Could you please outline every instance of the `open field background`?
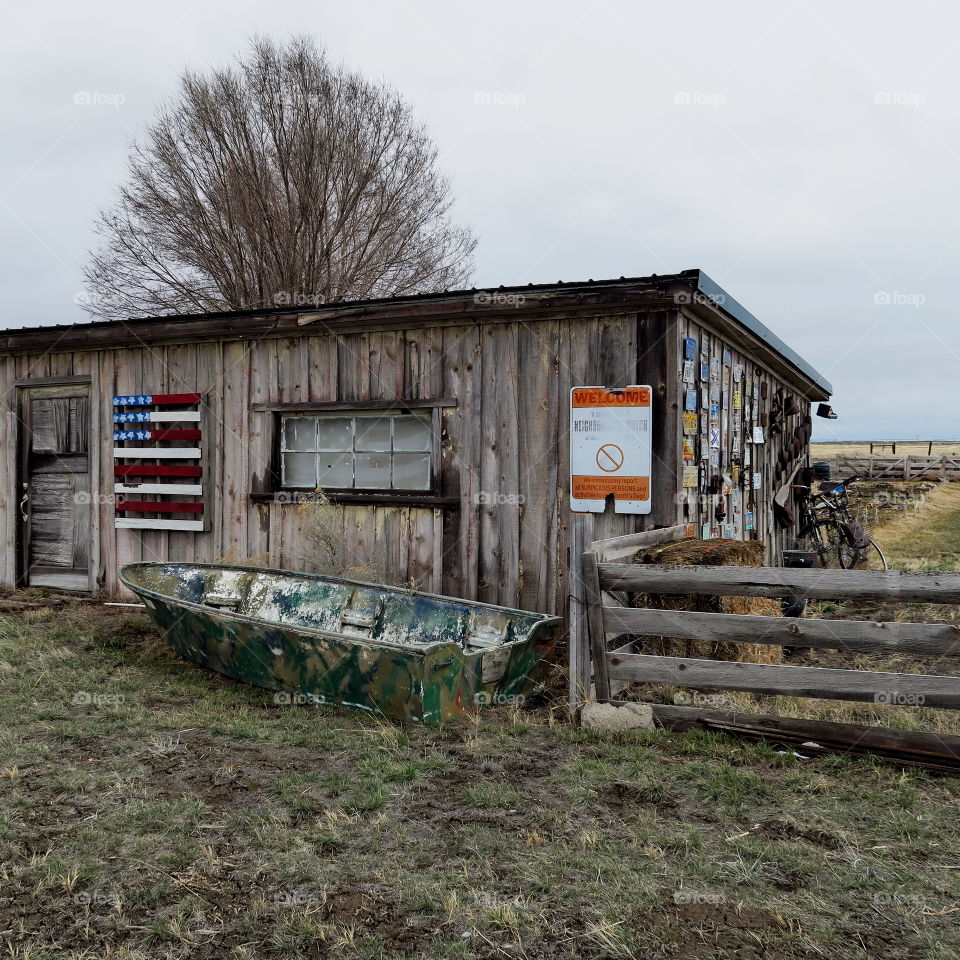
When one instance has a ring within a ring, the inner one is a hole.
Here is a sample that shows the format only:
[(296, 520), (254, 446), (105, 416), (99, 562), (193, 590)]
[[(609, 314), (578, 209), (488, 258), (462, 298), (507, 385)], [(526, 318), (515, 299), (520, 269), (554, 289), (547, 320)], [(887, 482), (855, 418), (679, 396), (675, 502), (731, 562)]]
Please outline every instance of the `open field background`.
[[(566, 725), (559, 703), (520, 713), (489, 712), (478, 722), (403, 728), (334, 708), (277, 706), (269, 693), (232, 683), (173, 658), (139, 614), (80, 603), (0, 617), (0, 956), (24, 960), (174, 958), (638, 958), (785, 960), (789, 958), (952, 958), (960, 954), (960, 874), (955, 827), (960, 781), (862, 759), (799, 757), (771, 746), (704, 734), (608, 734)], [(883, 528), (883, 543), (898, 564), (958, 567), (960, 485), (945, 484), (931, 493), (919, 514)], [(957, 616), (959, 611), (911, 607), (909, 617)]]
[[(873, 452), (875, 456), (925, 456), (929, 455), (938, 456), (960, 454), (960, 441), (932, 442), (932, 451), (930, 441), (895, 441), (895, 451), (891, 442), (884, 443), (875, 441)], [(811, 443), (810, 455), (811, 461), (825, 460), (835, 464), (838, 456), (868, 456), (870, 452), (870, 442), (830, 442), (825, 441)]]

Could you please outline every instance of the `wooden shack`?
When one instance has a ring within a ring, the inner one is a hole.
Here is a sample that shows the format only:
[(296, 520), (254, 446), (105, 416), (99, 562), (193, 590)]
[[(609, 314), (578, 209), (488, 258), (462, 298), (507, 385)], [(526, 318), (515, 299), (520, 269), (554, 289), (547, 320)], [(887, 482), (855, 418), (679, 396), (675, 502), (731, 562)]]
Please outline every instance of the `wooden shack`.
[(303, 531), (304, 502), (317, 487), (326, 492), (325, 522), (342, 545), (343, 568), (392, 583), (413, 583), (425, 590), (546, 612), (564, 611), (571, 527), (568, 438), (570, 390), (577, 385), (652, 386), (651, 512), (644, 514), (597, 513), (592, 533), (604, 537), (691, 521), (700, 535), (764, 539), (771, 562), (792, 532), (775, 524), (771, 500), (793, 467), (807, 458), (810, 403), (828, 398), (831, 385), (700, 270), (675, 275), (465, 291), (377, 300), (8, 330), (0, 334), (0, 444), (0, 521), (7, 546), (0, 569), (3, 586), (31, 585), (116, 595), (118, 565), (138, 560), (245, 561), (304, 570), (315, 566), (314, 543)]

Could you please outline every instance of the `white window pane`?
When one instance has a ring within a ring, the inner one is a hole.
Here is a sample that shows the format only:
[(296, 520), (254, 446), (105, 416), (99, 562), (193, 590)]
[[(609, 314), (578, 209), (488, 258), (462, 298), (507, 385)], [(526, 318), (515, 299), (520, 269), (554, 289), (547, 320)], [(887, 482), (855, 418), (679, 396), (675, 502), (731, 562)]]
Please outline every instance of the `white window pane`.
[(431, 451), (432, 430), (430, 421), (416, 416), (405, 415), (394, 418), (394, 438), (393, 449), (397, 451), (420, 451), (427, 452)]
[(345, 451), (351, 450), (353, 446), (353, 419), (346, 417), (324, 417), (319, 419), (319, 436), (318, 449), (324, 450)]
[(357, 453), (355, 472), (356, 472), (355, 487), (364, 488), (390, 489), (390, 454), (361, 454)]
[(358, 417), (355, 422), (356, 436), (355, 450), (362, 451), (389, 452), (391, 448), (390, 417)]
[(394, 489), (421, 490), (430, 488), (430, 458), (429, 454), (398, 453), (393, 456), (393, 481), (392, 485)]
[(316, 471), (317, 467), (317, 455), (313, 453), (283, 453), (282, 458), (282, 481), (284, 486), (293, 487), (299, 487), (312, 489), (316, 487), (317, 481)]
[(348, 452), (339, 453), (335, 452), (322, 452), (318, 453), (319, 469), (318, 485), (322, 488), (351, 488), (353, 484), (353, 454)]
[(316, 418), (302, 417), (289, 417), (284, 419), (284, 449), (294, 451), (311, 451), (316, 449), (317, 423)]

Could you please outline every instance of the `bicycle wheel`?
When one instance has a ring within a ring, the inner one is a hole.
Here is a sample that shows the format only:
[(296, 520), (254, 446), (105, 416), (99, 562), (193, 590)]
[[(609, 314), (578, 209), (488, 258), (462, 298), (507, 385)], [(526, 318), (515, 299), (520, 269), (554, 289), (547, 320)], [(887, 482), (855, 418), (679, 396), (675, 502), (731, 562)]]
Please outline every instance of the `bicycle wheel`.
[(871, 538), (866, 547), (857, 548), (842, 542), (839, 548), (839, 555), (841, 566), (846, 569), (862, 569), (885, 570), (889, 569), (887, 561), (880, 546)]
[(816, 521), (814, 533), (814, 538), (820, 566), (834, 569), (843, 568), (842, 558), (843, 542), (842, 533), (838, 524), (829, 519), (821, 519)]

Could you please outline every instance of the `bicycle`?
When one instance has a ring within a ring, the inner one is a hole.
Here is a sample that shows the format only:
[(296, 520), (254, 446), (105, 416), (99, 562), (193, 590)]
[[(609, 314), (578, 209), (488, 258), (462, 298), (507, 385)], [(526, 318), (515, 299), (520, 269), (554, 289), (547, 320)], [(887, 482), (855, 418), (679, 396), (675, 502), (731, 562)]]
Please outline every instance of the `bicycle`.
[(847, 487), (861, 479), (857, 475), (843, 480), (822, 480), (818, 493), (806, 485), (794, 485), (795, 489), (805, 491), (800, 501), (801, 516), (800, 525), (800, 536), (810, 538), (813, 542), (821, 566), (848, 569), (888, 569), (888, 563), (880, 547), (867, 533), (851, 512)]

